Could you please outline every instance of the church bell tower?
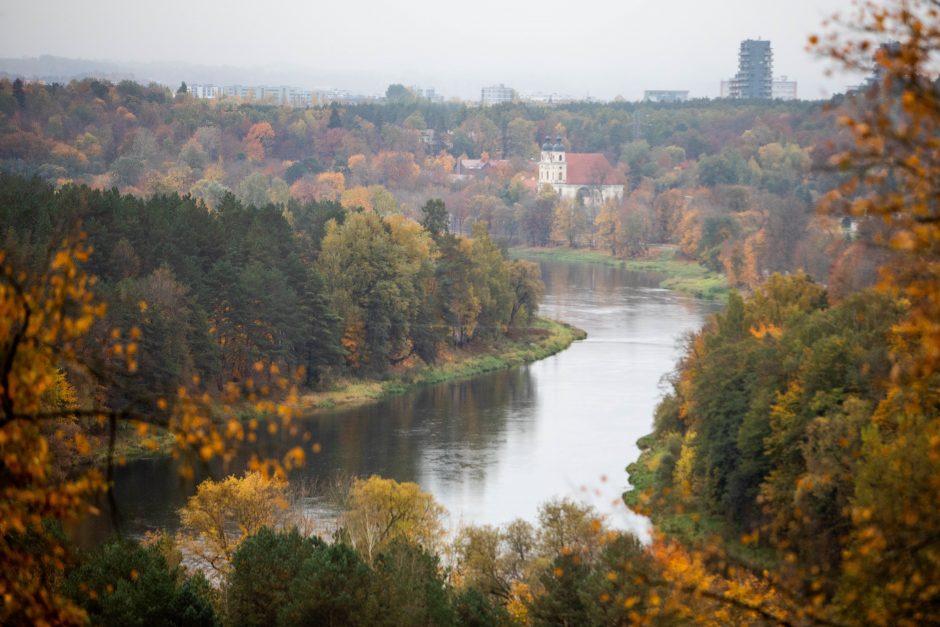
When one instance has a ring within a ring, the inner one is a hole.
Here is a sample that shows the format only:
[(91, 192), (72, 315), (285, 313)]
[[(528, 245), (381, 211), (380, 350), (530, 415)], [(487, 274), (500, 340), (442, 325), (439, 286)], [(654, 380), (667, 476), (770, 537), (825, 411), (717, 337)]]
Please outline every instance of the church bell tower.
[(539, 167), (539, 185), (551, 184), (558, 192), (558, 185), (565, 185), (567, 178), (567, 165), (565, 157), (565, 148), (560, 136), (556, 137), (553, 143), (551, 136), (546, 136), (541, 148), (541, 155)]

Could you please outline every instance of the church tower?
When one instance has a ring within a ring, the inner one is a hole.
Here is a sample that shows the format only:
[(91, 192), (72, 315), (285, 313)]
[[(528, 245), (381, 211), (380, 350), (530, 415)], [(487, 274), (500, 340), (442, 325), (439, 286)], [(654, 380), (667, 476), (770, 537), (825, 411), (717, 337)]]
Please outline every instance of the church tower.
[(560, 136), (556, 137), (554, 143), (550, 136), (546, 136), (541, 148), (541, 157), (539, 167), (539, 185), (552, 185), (558, 192), (556, 185), (564, 185), (567, 180), (567, 164), (565, 156), (565, 148)]

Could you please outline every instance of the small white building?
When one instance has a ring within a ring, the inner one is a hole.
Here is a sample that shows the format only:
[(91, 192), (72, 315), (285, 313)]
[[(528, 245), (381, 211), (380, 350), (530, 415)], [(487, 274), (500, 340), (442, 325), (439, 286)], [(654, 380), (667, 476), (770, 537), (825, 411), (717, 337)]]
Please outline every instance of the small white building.
[(781, 76), (774, 79), (772, 85), (772, 98), (782, 100), (795, 100), (798, 98), (797, 91), (797, 81), (788, 80), (788, 76)]
[(689, 90), (645, 90), (643, 102), (666, 103), (676, 103), (688, 101)]
[(539, 93), (532, 93), (521, 96), (520, 99), (523, 102), (545, 106), (552, 106), (577, 102), (573, 96), (566, 94), (537, 92)]
[(445, 98), (441, 95), (436, 93), (436, 89), (432, 87), (411, 86), (410, 88), (417, 98), (427, 100), (434, 103), (443, 103)]
[(540, 188), (547, 185), (552, 187), (559, 197), (576, 201), (582, 204), (597, 206), (613, 200), (621, 200), (624, 196), (624, 186), (622, 177), (610, 164), (606, 157), (600, 153), (567, 153), (560, 137), (556, 137), (554, 142), (547, 136), (541, 148), (538, 183)]
[(501, 84), (493, 86), (483, 87), (481, 91), (481, 103), (483, 107), (494, 106), (501, 104), (513, 102), (516, 98), (516, 93), (514, 89)]
[(191, 84), (187, 86), (189, 92), (193, 97), (201, 99), (217, 99), (221, 97), (223, 92), (222, 88), (211, 84)]

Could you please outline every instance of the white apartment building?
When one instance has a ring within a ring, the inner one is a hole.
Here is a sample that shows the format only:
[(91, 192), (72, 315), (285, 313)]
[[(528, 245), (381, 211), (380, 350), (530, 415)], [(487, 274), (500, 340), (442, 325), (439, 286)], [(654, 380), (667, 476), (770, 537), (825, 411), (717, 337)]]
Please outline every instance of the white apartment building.
[(644, 90), (644, 102), (665, 103), (673, 103), (684, 102), (688, 100), (689, 90)]
[(787, 76), (775, 77), (772, 84), (772, 98), (782, 100), (795, 100), (798, 98), (797, 85), (797, 81), (790, 81)]
[(481, 91), (481, 104), (484, 106), (493, 106), (501, 104), (513, 102), (516, 97), (516, 92), (513, 88), (500, 84), (495, 86), (483, 87)]

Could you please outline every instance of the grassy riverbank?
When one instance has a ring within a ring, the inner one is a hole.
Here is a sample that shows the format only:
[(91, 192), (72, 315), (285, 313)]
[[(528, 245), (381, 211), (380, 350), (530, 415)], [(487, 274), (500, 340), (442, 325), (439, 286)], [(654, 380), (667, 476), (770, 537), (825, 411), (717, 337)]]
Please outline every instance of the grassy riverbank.
[(675, 290), (705, 299), (724, 299), (728, 292), (727, 281), (722, 274), (713, 272), (695, 262), (678, 259), (675, 248), (663, 246), (655, 249), (646, 258), (625, 260), (617, 258), (604, 251), (560, 247), (544, 248), (514, 248), (510, 250), (511, 257), (538, 260), (580, 262), (607, 265), (638, 271), (650, 272), (664, 275), (659, 287)]
[(301, 400), (303, 411), (308, 412), (343, 406), (351, 406), (374, 402), (386, 397), (404, 393), (419, 386), (466, 378), (539, 360), (562, 351), (575, 341), (586, 338), (586, 332), (561, 322), (538, 318), (529, 329), (511, 330), (509, 335), (463, 349), (448, 348), (442, 352), (436, 364), (429, 365), (418, 362), (395, 369), (381, 380), (350, 379), (338, 381), (329, 390), (313, 392), (303, 396)]

